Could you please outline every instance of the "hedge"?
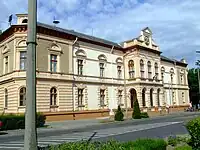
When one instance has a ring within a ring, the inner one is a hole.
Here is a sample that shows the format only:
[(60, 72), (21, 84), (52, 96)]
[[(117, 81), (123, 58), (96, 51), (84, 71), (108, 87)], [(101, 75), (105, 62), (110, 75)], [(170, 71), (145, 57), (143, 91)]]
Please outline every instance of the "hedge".
[(190, 135), (191, 135), (191, 138), (189, 144), (194, 150), (199, 150), (200, 148), (200, 117), (196, 118), (188, 122), (186, 126)]
[(124, 119), (123, 120), (124, 116), (124, 115), (121, 109), (120, 105), (119, 105), (114, 117), (115, 121), (123, 121)]
[[(23, 114), (5, 114), (1, 116), (0, 115), (0, 119), (3, 123), (3, 125), (1, 129), (2, 130), (7, 130), (20, 129), (24, 129), (25, 127), (25, 115)], [(46, 117), (42, 114), (41, 113), (37, 113), (36, 120), (36, 127), (43, 127), (45, 123)]]
[(139, 140), (128, 142), (123, 142), (121, 143), (117, 141), (113, 141), (101, 142), (94, 142), (88, 143), (90, 142), (85, 141), (70, 143), (66, 143), (59, 145), (55, 146), (51, 146), (50, 145), (49, 150), (128, 150), (126, 149), (133, 150), (166, 150), (167, 144), (163, 139), (137, 139)]
[(147, 112), (142, 112), (141, 114), (141, 118), (149, 118), (149, 116)]

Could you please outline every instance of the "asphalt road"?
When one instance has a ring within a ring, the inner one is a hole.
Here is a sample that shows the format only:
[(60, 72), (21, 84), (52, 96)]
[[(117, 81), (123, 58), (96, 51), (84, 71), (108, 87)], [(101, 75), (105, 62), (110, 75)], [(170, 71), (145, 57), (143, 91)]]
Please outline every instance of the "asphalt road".
[[(78, 141), (82, 139), (86, 140), (90, 139), (91, 140), (97, 140), (104, 141), (109, 139), (113, 139), (121, 141), (128, 141), (133, 140), (139, 138), (149, 137), (154, 138), (163, 138), (171, 135), (184, 134), (188, 132), (184, 126), (184, 123), (193, 118), (199, 116), (199, 113), (196, 114), (188, 113), (187, 114), (167, 116), (164, 117), (152, 118), (142, 120), (121, 122), (117, 123), (112, 123), (92, 126), (79, 129), (63, 130), (58, 130), (47, 132), (38, 133), (39, 145), (57, 144), (65, 142), (69, 142)], [(0, 149), (12, 150), (17, 149), (23, 147), (23, 141), (24, 137), (23, 135), (9, 136), (3, 135), (2, 137), (0, 134)]]
[(139, 131), (135, 131), (122, 134), (111, 136), (106, 137), (102, 138), (95, 139), (95, 140), (100, 141), (115, 140), (123, 142), (139, 139), (137, 138), (165, 138), (169, 136), (174, 135), (187, 134), (188, 132), (183, 123), (176, 123), (178, 124), (169, 125), (161, 127), (153, 128), (145, 130)]

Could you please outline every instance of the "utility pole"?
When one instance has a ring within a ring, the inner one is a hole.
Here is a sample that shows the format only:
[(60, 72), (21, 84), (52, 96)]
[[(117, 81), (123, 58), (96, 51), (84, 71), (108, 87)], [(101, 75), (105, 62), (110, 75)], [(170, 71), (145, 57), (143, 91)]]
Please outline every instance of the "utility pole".
[(37, 150), (37, 139), (36, 120), (36, 44), (36, 37), (37, 17), (37, 0), (28, 0), (28, 20), (27, 37), (28, 35), (27, 42), (27, 57), (26, 86), (27, 87), (26, 94), (26, 104), (25, 123), (25, 130), (24, 145), (24, 149), (27, 150)]

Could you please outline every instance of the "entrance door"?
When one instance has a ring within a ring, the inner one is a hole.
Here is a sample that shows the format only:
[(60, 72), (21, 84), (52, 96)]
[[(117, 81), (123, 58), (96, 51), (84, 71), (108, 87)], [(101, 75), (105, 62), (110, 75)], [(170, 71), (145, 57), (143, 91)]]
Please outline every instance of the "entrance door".
[(131, 108), (133, 108), (134, 102), (137, 98), (137, 94), (135, 89), (131, 89), (130, 92), (130, 96), (131, 100), (130, 98), (131, 102)]

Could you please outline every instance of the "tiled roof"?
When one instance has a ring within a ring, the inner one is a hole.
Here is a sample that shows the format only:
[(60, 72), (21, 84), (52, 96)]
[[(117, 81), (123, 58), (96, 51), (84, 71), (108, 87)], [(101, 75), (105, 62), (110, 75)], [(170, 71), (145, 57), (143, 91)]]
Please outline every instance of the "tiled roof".
[(165, 56), (161, 55), (160, 54), (160, 58), (165, 61), (177, 63), (175, 64), (182, 64), (187, 65), (187, 64), (180, 61), (174, 60), (176, 59), (171, 59)]
[(56, 26), (48, 25), (43, 23), (39, 23), (38, 21), (37, 25), (39, 26), (53, 30), (59, 31), (62, 32), (76, 36), (76, 37), (85, 39), (90, 40), (97, 42), (98, 42), (114, 46), (120, 48), (122, 48), (119, 44), (111, 41), (107, 40), (92, 36), (77, 32), (73, 30), (64, 29), (59, 27), (54, 27)]

